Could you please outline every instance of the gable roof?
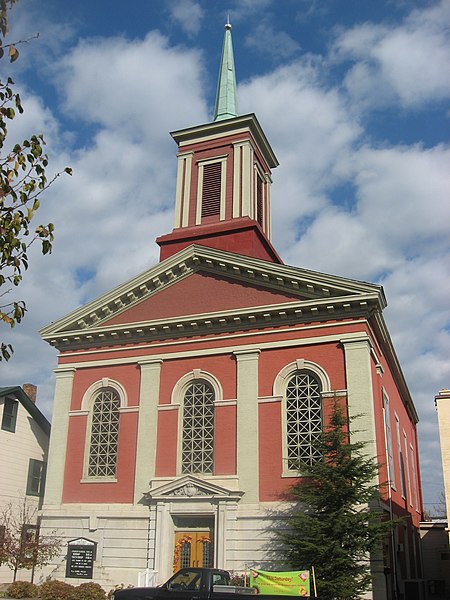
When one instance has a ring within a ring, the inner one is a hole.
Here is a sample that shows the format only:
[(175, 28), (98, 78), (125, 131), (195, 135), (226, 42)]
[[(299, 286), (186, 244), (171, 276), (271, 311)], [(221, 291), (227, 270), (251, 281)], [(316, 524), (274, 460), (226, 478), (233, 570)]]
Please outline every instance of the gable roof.
[[(186, 336), (192, 332), (198, 335), (200, 329), (217, 328), (222, 331), (235, 327), (254, 327), (260, 322), (266, 325), (271, 321), (293, 317), (296, 322), (354, 316), (382, 310), (386, 305), (383, 289), (378, 285), (270, 262), (203, 246), (191, 245), (137, 276), (40, 330), (43, 338), (51, 344), (61, 349), (91, 345), (117, 344), (124, 339), (128, 344), (131, 339), (142, 340), (143, 336), (148, 337)], [(144, 319), (136, 320), (139, 313), (138, 306), (194, 274), (201, 273), (259, 289), (268, 299), (265, 304), (215, 309), (211, 305), (197, 313), (192, 311), (160, 318), (148, 314)]]
[(51, 426), (49, 422), (43, 414), (23, 390), (21, 386), (10, 386), (8, 387), (0, 387), (0, 397), (13, 397), (21, 403), (33, 419), (43, 431), (46, 435), (50, 435), (50, 430)]

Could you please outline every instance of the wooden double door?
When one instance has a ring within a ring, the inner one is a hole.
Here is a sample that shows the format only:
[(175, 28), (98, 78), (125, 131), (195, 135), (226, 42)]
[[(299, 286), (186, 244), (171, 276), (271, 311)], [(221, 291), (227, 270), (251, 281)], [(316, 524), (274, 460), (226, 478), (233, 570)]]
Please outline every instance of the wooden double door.
[(175, 536), (175, 543), (173, 565), (174, 572), (182, 568), (199, 567), (213, 567), (213, 556), (214, 542), (211, 528), (201, 530), (196, 530), (176, 531)]

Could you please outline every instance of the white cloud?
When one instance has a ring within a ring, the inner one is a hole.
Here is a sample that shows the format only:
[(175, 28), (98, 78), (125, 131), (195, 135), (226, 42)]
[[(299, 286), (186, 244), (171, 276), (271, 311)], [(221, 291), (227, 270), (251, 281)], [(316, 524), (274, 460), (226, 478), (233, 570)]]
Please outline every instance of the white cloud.
[(240, 106), (243, 112), (255, 111), (281, 164), (274, 173), (273, 224), (276, 238), (280, 240), (280, 249), (283, 253), (295, 242), (300, 219), (315, 214), (327, 205), (326, 192), (342, 181), (347, 169), (346, 161), (352, 146), (361, 134), (360, 126), (350, 120), (346, 106), (336, 91), (324, 89), (321, 85), (317, 67), (306, 62), (297, 61), (286, 67), (280, 68), (265, 76), (256, 78), (239, 87)]
[(247, 47), (255, 49), (264, 54), (265, 58), (272, 57), (278, 60), (288, 59), (300, 51), (300, 44), (284, 31), (276, 31), (270, 23), (262, 23), (252, 29), (252, 34), (247, 36), (245, 42)]
[(122, 130), (126, 136), (140, 139), (148, 135), (153, 141), (167, 139), (167, 132), (206, 119), (206, 106), (200, 94), (203, 78), (199, 52), (170, 46), (167, 39), (155, 30), (148, 34), (144, 40), (131, 42), (123, 38), (108, 38), (83, 41), (55, 66), (55, 82), (63, 93), (65, 110), (78, 119), (110, 128), (114, 131)]
[[(234, 5), (229, 12), (230, 12), (230, 20), (232, 24), (234, 20), (239, 21), (251, 17), (256, 14), (260, 15), (262, 13), (271, 7), (273, 0), (235, 0)], [(224, 8), (228, 10), (226, 6)]]
[(450, 148), (441, 145), (430, 149), (424, 149), (418, 146), (381, 149), (364, 148), (354, 157), (355, 179), (359, 195), (358, 211), (359, 217), (365, 222), (378, 230), (381, 241), (393, 248), (401, 248), (405, 254), (416, 256), (424, 253), (428, 254), (442, 244), (448, 245), (448, 222), (450, 222), (450, 206), (448, 200), (450, 193), (450, 175), (448, 167), (450, 163)]
[(333, 47), (334, 59), (339, 61), (354, 60), (354, 64), (349, 70), (344, 82), (353, 100), (364, 106), (384, 106), (397, 102), (403, 107), (416, 109), (424, 104), (438, 102), (450, 96), (450, 80), (448, 76), (448, 66), (450, 62), (450, 2), (443, 0), (426, 10), (414, 10), (402, 24), (390, 26), (370, 23), (365, 23), (343, 31), (338, 36)]
[(291, 264), (298, 264), (316, 270), (373, 282), (378, 274), (388, 268), (394, 268), (401, 258), (391, 252), (391, 248), (380, 245), (377, 235), (353, 214), (344, 212), (334, 207), (329, 207), (319, 213), (300, 240), (289, 249), (285, 259)]
[(204, 14), (204, 12), (199, 2), (192, 0), (173, 0), (170, 4), (170, 10), (172, 18), (181, 26), (188, 36), (192, 37), (198, 34)]

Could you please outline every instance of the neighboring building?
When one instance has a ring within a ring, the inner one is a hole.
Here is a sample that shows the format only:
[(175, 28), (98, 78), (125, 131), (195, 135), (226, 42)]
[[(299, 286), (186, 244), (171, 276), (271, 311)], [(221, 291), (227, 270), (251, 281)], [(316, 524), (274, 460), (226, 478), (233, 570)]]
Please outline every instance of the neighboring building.
[(435, 398), (435, 402), (437, 411), (438, 421), (440, 440), (443, 472), (445, 504), (447, 519), (449, 518), (450, 512), (450, 389), (442, 389)]
[[(105, 586), (136, 581), (138, 571), (155, 570), (157, 583), (165, 579), (181, 564), (211, 565), (242, 572), (245, 566), (274, 566), (270, 557), (272, 524), (284, 510), (283, 494), (296, 479), (298, 460), (314, 460), (309, 442), (321, 432), (336, 396), (352, 416), (365, 415), (353, 424), (352, 440), (365, 440), (368, 452), (380, 463), (379, 482), (390, 481), (383, 491), (383, 506), (387, 517), (408, 516), (385, 546), (384, 561), (373, 558), (374, 598), (392, 598), (395, 586), (404, 593), (406, 580), (420, 579), (419, 525), (422, 508), (416, 429), (417, 415), (382, 316), (386, 301), (381, 286), (284, 265), (271, 243), (271, 172), (279, 163), (254, 114), (237, 116), (230, 26), (226, 27), (214, 122), (171, 133), (179, 148), (174, 231), (158, 239), (162, 258), (156, 266), (42, 330), (42, 337), (59, 350), (50, 456), (42, 526), (60, 531), (67, 541), (94, 548), (93, 578)], [(53, 567), (53, 576), (65, 576), (63, 555)]]
[[(25, 528), (32, 530), (36, 528), (38, 514), (37, 510), (41, 507), (44, 491), (46, 466), (50, 433), (50, 424), (35, 404), (36, 400), (36, 387), (29, 383), (22, 386), (6, 387), (0, 387), (0, 446), (1, 450), (0, 471), (0, 544), (4, 533), (4, 527), (2, 515), (9, 506), (17, 514), (27, 505), (26, 513), (32, 522), (24, 523)], [(3, 564), (0, 568), (0, 583), (12, 581), (11, 571)]]
[(440, 519), (420, 523), (420, 529), (424, 576), (427, 583), (428, 598), (433, 599), (449, 598), (448, 593), (450, 590), (450, 552), (448, 534), (448, 524), (447, 520)]

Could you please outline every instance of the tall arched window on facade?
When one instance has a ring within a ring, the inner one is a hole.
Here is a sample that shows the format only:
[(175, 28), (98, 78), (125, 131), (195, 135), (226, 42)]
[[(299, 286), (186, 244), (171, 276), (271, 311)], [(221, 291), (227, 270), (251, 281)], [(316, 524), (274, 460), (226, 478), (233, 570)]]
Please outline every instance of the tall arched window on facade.
[(91, 478), (115, 478), (117, 467), (119, 424), (119, 418), (120, 398), (118, 392), (114, 389), (110, 387), (102, 387), (96, 394), (92, 405), (91, 420), (91, 429), (89, 451), (89, 459), (87, 469), (87, 476)]
[(189, 385), (184, 393), (183, 408), (182, 433), (182, 473), (194, 473), (213, 474), (214, 464), (214, 391), (211, 385), (203, 380), (194, 380)]
[(317, 377), (312, 373), (306, 370), (298, 370), (291, 375), (287, 382), (285, 394), (286, 426), (287, 466), (290, 471), (301, 470), (301, 465), (306, 464), (310, 465), (322, 458), (320, 452), (312, 446), (320, 438), (323, 423), (322, 412), (321, 386)]

